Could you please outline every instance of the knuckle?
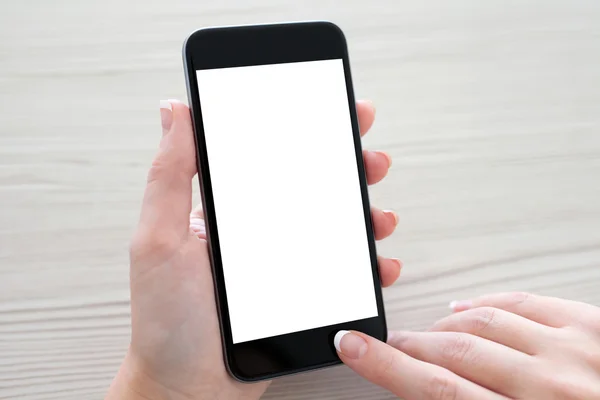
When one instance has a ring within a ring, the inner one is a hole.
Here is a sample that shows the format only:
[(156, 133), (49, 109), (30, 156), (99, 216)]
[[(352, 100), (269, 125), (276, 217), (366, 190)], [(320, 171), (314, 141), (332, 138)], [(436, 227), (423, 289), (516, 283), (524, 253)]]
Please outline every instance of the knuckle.
[(167, 136), (162, 139), (159, 150), (152, 162), (148, 176), (148, 182), (151, 182), (165, 175), (180, 175), (186, 177), (197, 172), (195, 149), (193, 143), (188, 143), (187, 138), (184, 142), (172, 136)]
[(530, 301), (532, 299), (533, 295), (533, 294), (526, 292), (514, 292), (509, 294), (509, 302), (515, 306), (519, 306)]
[(533, 375), (533, 385), (543, 390), (547, 398), (561, 399), (580, 400), (598, 398), (596, 392), (596, 398), (593, 393), (595, 389), (585, 377), (579, 372), (572, 370), (568, 370), (560, 374), (555, 372), (565, 368), (560, 360), (549, 361), (547, 361), (539, 365), (536, 371), (537, 373)]
[(562, 328), (552, 330), (550, 338), (553, 350), (565, 354), (570, 354), (574, 356), (579, 360), (586, 362), (593, 370), (600, 371), (600, 343), (597, 338), (591, 333), (583, 331), (577, 328), (567, 326)]
[(491, 326), (496, 323), (497, 315), (497, 309), (490, 307), (484, 307), (472, 310), (468, 315), (468, 323), (470, 327), (470, 331), (475, 334), (479, 334), (487, 330)]
[(160, 153), (153, 160), (147, 175), (147, 184), (151, 184), (154, 182), (164, 182), (168, 183), (179, 182), (185, 182), (189, 181), (192, 175), (196, 173), (195, 159), (192, 156), (191, 161), (185, 157), (177, 156), (172, 154)]
[(586, 332), (579, 332), (578, 337), (571, 341), (569, 343), (574, 353), (578, 355), (582, 360), (586, 361), (588, 365), (596, 371), (600, 371), (600, 344), (597, 340), (597, 338)]
[(553, 376), (548, 383), (551, 388), (551, 391), (555, 398), (563, 399), (584, 400), (594, 398), (592, 393), (592, 389), (586, 387), (580, 383), (578, 379), (570, 378), (557, 379)]
[(136, 233), (133, 237), (129, 244), (129, 252), (130, 258), (132, 261), (141, 257), (139, 256), (144, 253), (146, 248), (144, 241), (140, 236), (142, 236)]
[(449, 364), (461, 363), (471, 356), (474, 345), (473, 340), (467, 335), (461, 334), (457, 334), (451, 336), (442, 346), (442, 359)]
[(375, 377), (377, 381), (384, 381), (390, 378), (389, 377), (394, 375), (395, 367), (397, 363), (397, 355), (395, 351), (394, 352), (390, 352), (383, 357), (378, 364), (379, 367), (375, 370)]
[(147, 183), (152, 183), (152, 182), (161, 180), (168, 172), (168, 165), (164, 161), (164, 157), (160, 154), (153, 160), (148, 172), (147, 179)]
[(179, 240), (171, 235), (166, 235), (155, 231), (149, 232), (139, 230), (133, 237), (130, 243), (129, 250), (130, 259), (132, 263), (154, 261), (160, 262), (174, 253), (179, 246)]
[(456, 400), (458, 397), (458, 389), (456, 381), (450, 374), (441, 374), (435, 375), (429, 380), (425, 389), (426, 396), (425, 398), (429, 400)]

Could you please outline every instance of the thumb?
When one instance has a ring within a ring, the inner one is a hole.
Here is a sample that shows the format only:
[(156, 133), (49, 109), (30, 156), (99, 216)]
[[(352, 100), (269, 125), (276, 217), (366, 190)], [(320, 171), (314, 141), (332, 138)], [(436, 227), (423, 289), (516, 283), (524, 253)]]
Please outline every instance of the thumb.
[(196, 172), (195, 147), (190, 113), (187, 106), (177, 100), (169, 100), (160, 102), (161, 119), (163, 132), (159, 150), (153, 161), (148, 174), (147, 185), (145, 191), (140, 219), (140, 228), (152, 235), (159, 235), (166, 239), (180, 237), (189, 234), (189, 217), (191, 210), (191, 204), (192, 190), (191, 181)]
[[(358, 374), (371, 382), (388, 390), (397, 396), (407, 400), (425, 399), (432, 400), (463, 397), (449, 397), (457, 392), (453, 374), (437, 366), (419, 361), (396, 349), (380, 341), (360, 332), (339, 331), (334, 338), (334, 345), (341, 360)], [(470, 398), (485, 398), (483, 397), (466, 397)]]
[(398, 396), (409, 400), (419, 398), (411, 391), (411, 383), (407, 379), (409, 374), (407, 362), (410, 357), (388, 345), (365, 334), (354, 331), (339, 331), (334, 337), (334, 345), (341, 360), (358, 374), (375, 384), (383, 387)]

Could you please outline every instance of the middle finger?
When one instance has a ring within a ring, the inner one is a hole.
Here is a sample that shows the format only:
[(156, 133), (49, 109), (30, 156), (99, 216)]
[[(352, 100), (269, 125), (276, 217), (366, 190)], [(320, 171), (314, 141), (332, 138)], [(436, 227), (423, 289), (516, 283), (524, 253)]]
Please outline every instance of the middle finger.
[(391, 235), (394, 231), (398, 223), (398, 218), (397, 214), (393, 211), (387, 210), (381, 210), (372, 206), (371, 210), (375, 239), (377, 240), (381, 240)]
[(555, 328), (548, 327), (515, 314), (503, 310), (490, 307), (482, 307), (452, 314), (436, 322), (430, 330), (437, 332), (459, 332), (472, 334), (530, 355), (537, 355), (549, 343), (554, 343), (554, 334)]
[[(390, 334), (388, 344), (417, 359), (443, 367), (470, 381), (474, 382), (495, 392), (516, 399), (531, 379), (527, 375), (533, 368), (533, 357), (496, 343), (469, 334), (449, 332), (395, 332)], [(514, 371), (519, 371), (518, 375)]]
[(390, 167), (392, 163), (392, 159), (387, 153), (379, 151), (375, 151), (363, 150), (363, 158), (365, 166), (365, 170), (367, 179), (367, 183), (370, 185), (377, 183), (383, 179), (387, 174)]

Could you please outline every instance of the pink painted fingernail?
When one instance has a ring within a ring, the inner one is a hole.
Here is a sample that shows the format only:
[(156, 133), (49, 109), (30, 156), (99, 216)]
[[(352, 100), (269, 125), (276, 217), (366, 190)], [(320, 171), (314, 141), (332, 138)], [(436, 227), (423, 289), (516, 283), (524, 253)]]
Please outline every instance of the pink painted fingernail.
[(365, 101), (370, 104), (373, 110), (373, 113), (376, 114), (376, 108), (373, 101), (369, 99), (365, 100)]
[(390, 260), (396, 264), (399, 269), (402, 269), (403, 265), (401, 261), (402, 260), (400, 260), (396, 258), (391, 258)]
[(473, 304), (471, 300), (454, 300), (456, 301), (452, 301), (449, 303), (449, 307), (452, 311), (457, 312), (464, 311), (469, 309), (472, 308)]
[(335, 335), (334, 340), (334, 345), (337, 351), (347, 357), (353, 359), (357, 359), (361, 357), (366, 353), (367, 349), (367, 342), (361, 337), (351, 332), (345, 330), (341, 330)]
[(387, 159), (388, 163), (388, 167), (389, 169), (392, 165), (392, 158), (388, 153), (381, 151), (376, 151), (376, 153), (377, 153), (384, 156)]
[(389, 210), (383, 210), (384, 215), (385, 215), (388, 217), (392, 217), (394, 221), (394, 226), (397, 226), (398, 222), (398, 218), (397, 214), (393, 211)]

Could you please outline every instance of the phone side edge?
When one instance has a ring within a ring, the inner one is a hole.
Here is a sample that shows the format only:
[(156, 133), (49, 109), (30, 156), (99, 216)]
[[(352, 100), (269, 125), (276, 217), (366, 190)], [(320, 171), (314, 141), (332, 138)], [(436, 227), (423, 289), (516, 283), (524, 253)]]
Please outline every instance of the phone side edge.
[[(201, 198), (203, 210), (207, 209), (206, 189), (203, 180), (201, 170), (200, 151), (198, 141), (197, 121), (195, 115), (196, 111), (192, 91), (191, 74), (195, 72), (192, 68), (192, 56), (189, 52), (189, 43), (195, 36), (213, 28), (202, 28), (193, 32), (184, 40), (182, 48), (182, 55), (184, 67), (184, 73), (186, 84), (186, 88), (188, 99), (188, 105), (192, 122), (198, 180), (200, 188)], [(222, 351), (224, 364), (227, 371), (231, 377), (243, 383), (254, 382), (251, 380), (247, 380), (240, 376), (232, 367), (231, 362), (232, 360), (224, 328), (224, 318), (220, 298), (219, 287), (216, 275), (216, 264), (213, 247), (215, 245), (211, 239), (209, 224), (207, 222), (206, 226), (207, 246), (209, 255), (215, 302), (218, 317)], [(205, 218), (209, 218), (205, 213)]]
[(383, 293), (377, 259), (377, 251), (374, 230), (374, 226), (372, 216), (370, 212), (371, 205), (366, 174), (366, 169), (362, 153), (362, 140), (360, 134), (360, 128), (356, 106), (356, 100), (351, 70), (349, 50), (346, 37), (341, 27), (334, 23), (329, 21), (319, 21), (326, 24), (335, 31), (341, 40), (344, 52), (344, 57), (343, 61), (347, 92), (356, 154), (357, 167), (359, 176), (365, 219), (365, 227), (367, 231), (371, 261), (371, 266), (373, 278), (373, 287), (375, 294), (379, 319), (382, 325), (382, 334), (381, 338), (376, 338), (387, 343), (388, 330)]

